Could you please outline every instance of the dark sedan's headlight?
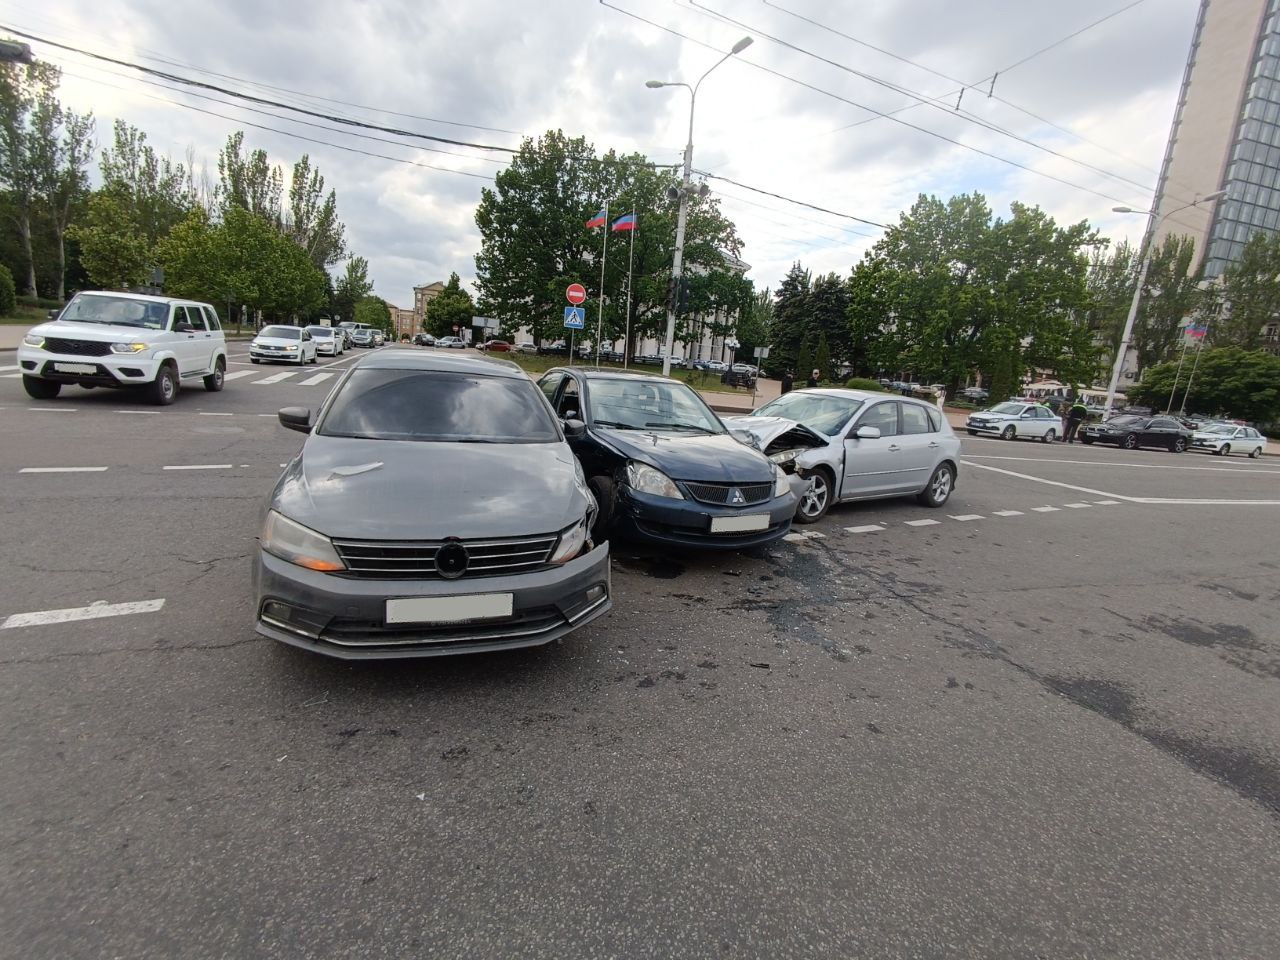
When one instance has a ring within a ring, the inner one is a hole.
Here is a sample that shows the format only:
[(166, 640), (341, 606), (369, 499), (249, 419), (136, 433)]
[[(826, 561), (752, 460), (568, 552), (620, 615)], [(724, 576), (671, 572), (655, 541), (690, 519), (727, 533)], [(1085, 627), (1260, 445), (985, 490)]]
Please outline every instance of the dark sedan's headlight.
[(626, 477), (628, 485), (638, 492), (666, 498), (683, 500), (684, 496), (669, 477), (660, 471), (637, 461), (629, 461), (626, 466)]

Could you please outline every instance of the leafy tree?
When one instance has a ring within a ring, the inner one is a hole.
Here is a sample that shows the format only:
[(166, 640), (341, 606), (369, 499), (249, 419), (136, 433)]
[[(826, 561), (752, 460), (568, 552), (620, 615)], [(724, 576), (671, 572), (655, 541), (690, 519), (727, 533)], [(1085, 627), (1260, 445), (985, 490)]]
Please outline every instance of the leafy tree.
[(157, 244), (153, 251), (155, 262), (165, 270), (165, 290), (169, 295), (223, 304), (235, 295), (228, 277), (220, 226), (211, 224), (207, 212), (197, 206)]
[(13, 314), (16, 308), (16, 290), (12, 274), (7, 266), (0, 264), (0, 316), (7, 316)]
[(753, 293), (748, 307), (738, 315), (735, 332), (744, 356), (753, 356), (755, 348), (769, 345), (769, 332), (773, 315), (773, 297), (768, 287), (761, 291)]
[(814, 352), (814, 367), (820, 371), (820, 378), (825, 381), (833, 380), (831, 357), (825, 333), (820, 331), (818, 335), (817, 345)]
[(84, 222), (71, 227), (68, 232), (79, 246), (80, 259), (91, 283), (105, 289), (124, 289), (141, 284), (146, 276), (149, 246), (132, 210), (113, 193), (103, 190), (90, 197)]
[[(1280, 419), (1280, 358), (1263, 350), (1247, 351), (1238, 347), (1206, 348), (1200, 354), (1190, 392), (1182, 404), (1175, 395), (1175, 405), (1193, 414), (1233, 416), (1257, 423), (1269, 423)], [(1171, 360), (1144, 369), (1140, 383), (1126, 391), (1129, 399), (1161, 410), (1168, 403), (1178, 374), (1178, 364)], [(1184, 366), (1179, 381), (1179, 397), (1189, 380), (1189, 369)]]
[(345, 255), (345, 226), (337, 219), (335, 190), (324, 193), (325, 181), (318, 168), (313, 168), (306, 154), (293, 167), (288, 197), (288, 208), (284, 222), (285, 233), (306, 252), (314, 264), (321, 269), (331, 266)]
[[(848, 282), (834, 272), (814, 279), (808, 302), (808, 328), (816, 343), (827, 348), (828, 361), (815, 363), (829, 379), (831, 358), (847, 361), (852, 347), (852, 340), (848, 318), (848, 313), (852, 298)], [(815, 347), (815, 361), (818, 361), (818, 347)]]
[(1239, 262), (1228, 267), (1222, 275), (1221, 297), (1227, 307), (1213, 322), (1207, 335), (1214, 345), (1237, 346), (1250, 351), (1261, 344), (1262, 330), (1280, 315), (1280, 236), (1257, 232), (1247, 242)]
[(66, 285), (66, 236), (74, 208), (87, 193), (86, 169), (95, 148), (93, 114), (81, 115), (59, 108), (58, 124), (62, 128), (46, 151), (42, 152), (41, 162), (37, 172), (39, 189), (56, 244), (57, 256), (55, 274), (54, 295), (57, 300), (65, 299)]
[(37, 214), (42, 172), (52, 165), (59, 120), (59, 107), (55, 95), (59, 74), (57, 69), (48, 63), (27, 64), (0, 63), (0, 185), (9, 193), (11, 214), (19, 235), (24, 263), (24, 288), (29, 297), (37, 294), (36, 264), (33, 246), (33, 221)]
[(807, 379), (811, 373), (814, 366), (814, 357), (809, 337), (805, 336), (796, 354), (794, 372), (797, 378), (803, 380)]
[(368, 261), (364, 257), (352, 256), (347, 262), (344, 272), (335, 285), (332, 300), (334, 312), (341, 319), (351, 319), (354, 315), (354, 308), (357, 303), (372, 293), (373, 285), (368, 276)]
[(808, 302), (811, 286), (811, 275), (797, 261), (792, 266), (778, 288), (773, 306), (770, 336), (772, 347), (766, 366), (772, 371), (793, 370), (797, 376), (807, 376), (809, 370), (801, 362), (809, 363), (812, 359), (799, 357), (799, 351), (808, 329)]
[(390, 311), (385, 301), (373, 296), (365, 296), (356, 303), (354, 310), (354, 318), (356, 322), (364, 323), (381, 330), (389, 336), (391, 335), (391, 318)]
[(1113, 354), (1118, 347), (1133, 295), (1137, 267), (1135, 249), (1124, 240), (1109, 252), (1104, 244), (1094, 245), (1086, 274), (1086, 288), (1087, 298), (1084, 310), (1085, 323), (1108, 345), (1108, 352)]
[(1176, 355), (1186, 321), (1197, 315), (1205, 302), (1199, 287), (1201, 274), (1192, 272), (1195, 242), (1190, 236), (1169, 235), (1152, 253), (1133, 334), (1133, 345), (1138, 354), (1138, 367), (1142, 369), (1171, 359)]
[(199, 205), (193, 176), (187, 167), (155, 152), (147, 142), (146, 133), (118, 119), (113, 126), (113, 145), (103, 150), (100, 162), (104, 190), (129, 210), (130, 217), (137, 225), (149, 247), (168, 234), (169, 230), (184, 219), (192, 208)]
[(219, 155), (218, 166), (220, 181), (218, 193), (224, 217), (231, 208), (238, 208), (257, 215), (274, 228), (282, 224), (281, 200), (283, 189), (283, 176), (279, 167), (271, 165), (265, 151), (260, 148), (245, 154), (243, 130), (230, 135)]
[(436, 336), (462, 335), (463, 330), (470, 328), (472, 317), (476, 315), (474, 303), (469, 293), (461, 287), (460, 278), (456, 272), (452, 272), (442, 291), (426, 305), (424, 322), (429, 332)]

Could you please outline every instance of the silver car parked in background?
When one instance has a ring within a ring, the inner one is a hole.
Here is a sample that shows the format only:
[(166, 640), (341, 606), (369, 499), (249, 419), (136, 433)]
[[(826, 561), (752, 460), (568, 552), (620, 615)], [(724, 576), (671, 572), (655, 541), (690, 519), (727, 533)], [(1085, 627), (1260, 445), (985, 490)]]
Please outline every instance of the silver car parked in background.
[(797, 508), (796, 521), (811, 524), (820, 519), (834, 502), (915, 496), (925, 505), (939, 507), (947, 502), (956, 484), (961, 443), (936, 405), (881, 393), (842, 389), (807, 389), (787, 393), (746, 416), (722, 418), (733, 433), (755, 445), (783, 469), (812, 481)]
[(1009, 440), (1022, 438), (1037, 439), (1045, 443), (1051, 443), (1063, 436), (1062, 420), (1047, 407), (1041, 404), (1015, 401), (1009, 401), (997, 404), (987, 410), (974, 413), (967, 419), (966, 430), (972, 436), (983, 434)]

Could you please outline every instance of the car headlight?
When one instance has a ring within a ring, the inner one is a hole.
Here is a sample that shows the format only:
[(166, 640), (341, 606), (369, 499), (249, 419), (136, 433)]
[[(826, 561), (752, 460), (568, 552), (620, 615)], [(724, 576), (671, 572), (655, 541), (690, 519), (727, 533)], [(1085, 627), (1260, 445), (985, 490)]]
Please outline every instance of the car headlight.
[(790, 483), (788, 475), (775, 462), (774, 466), (775, 474), (775, 486), (773, 495), (775, 498), (783, 496), (790, 492)]
[(791, 449), (768, 455), (771, 462), (778, 465), (794, 460), (797, 457), (799, 450)]
[(588, 521), (586, 515), (583, 518), (567, 530), (562, 532), (557, 547), (550, 560), (554, 564), (563, 564), (575, 558), (581, 551), (586, 543), (588, 531)]
[(269, 510), (260, 538), (262, 548), (272, 555), (291, 563), (316, 571), (329, 572), (345, 570), (345, 566), (329, 539), (323, 535), (283, 516), (274, 510)]
[(636, 461), (628, 461), (626, 468), (626, 478), (629, 486), (638, 492), (671, 499), (684, 499), (683, 495), (670, 478), (660, 471)]
[(28, 334), (24, 336), (23, 341), (24, 345), (36, 348), (43, 348), (45, 344), (45, 339), (43, 336), (32, 334)]
[(298, 347), (295, 345), (290, 345), (283, 348), (287, 351), (297, 351)]
[(149, 344), (141, 342), (123, 343), (113, 343), (110, 348), (112, 353), (121, 354), (128, 354), (141, 352), (149, 348)]

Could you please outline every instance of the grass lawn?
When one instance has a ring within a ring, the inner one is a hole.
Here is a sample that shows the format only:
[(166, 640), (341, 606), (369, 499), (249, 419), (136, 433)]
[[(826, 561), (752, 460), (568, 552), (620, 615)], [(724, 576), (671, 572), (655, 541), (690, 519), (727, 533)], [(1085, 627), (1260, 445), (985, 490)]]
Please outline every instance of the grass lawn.
[[(672, 377), (685, 381), (695, 389), (703, 391), (714, 391), (750, 395), (751, 391), (745, 388), (731, 387), (722, 384), (718, 374), (682, 369), (672, 369)], [(555, 367), (569, 366), (569, 358), (565, 356), (543, 356), (512, 352), (508, 353), (493, 354), (493, 358), (510, 359), (530, 374), (539, 374)], [(633, 365), (629, 369), (639, 372), (660, 375), (661, 366)], [(602, 362), (600, 366), (606, 369), (623, 369), (620, 363)], [(594, 363), (587, 363), (576, 360), (573, 365), (595, 367)]]
[(0, 317), (0, 324), (7, 325), (19, 325), (30, 326), (47, 320), (48, 308), (30, 307), (19, 304), (12, 315)]

